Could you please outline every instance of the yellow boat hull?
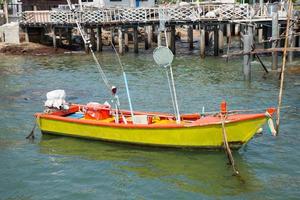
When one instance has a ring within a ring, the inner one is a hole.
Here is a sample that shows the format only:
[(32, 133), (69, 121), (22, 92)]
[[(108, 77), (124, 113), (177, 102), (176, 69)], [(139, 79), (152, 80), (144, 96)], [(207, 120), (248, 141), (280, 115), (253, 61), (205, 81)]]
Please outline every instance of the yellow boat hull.
[[(45, 118), (40, 118), (38, 121), (42, 133), (54, 134), (59, 135), (85, 138), (115, 142), (128, 143), (143, 145), (159, 146), (166, 147), (179, 147), (184, 148), (188, 147), (197, 148), (223, 148), (222, 124), (215, 124), (191, 127), (169, 128), (126, 128), (122, 127), (100, 126), (89, 124), (84, 124)], [(254, 119), (250, 119), (236, 122), (226, 123), (226, 129), (228, 141), (231, 146), (235, 148), (238, 148), (249, 141), (255, 134), (258, 129), (266, 122), (266, 118), (258, 118)]]

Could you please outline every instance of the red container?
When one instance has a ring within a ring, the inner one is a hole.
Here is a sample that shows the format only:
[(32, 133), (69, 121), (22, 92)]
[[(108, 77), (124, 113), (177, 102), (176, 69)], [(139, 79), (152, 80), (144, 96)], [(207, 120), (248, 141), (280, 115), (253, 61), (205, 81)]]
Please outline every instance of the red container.
[(110, 107), (105, 105), (97, 104), (88, 104), (86, 108), (85, 118), (88, 119), (92, 119), (101, 120), (106, 119), (110, 117), (111, 117), (110, 112)]

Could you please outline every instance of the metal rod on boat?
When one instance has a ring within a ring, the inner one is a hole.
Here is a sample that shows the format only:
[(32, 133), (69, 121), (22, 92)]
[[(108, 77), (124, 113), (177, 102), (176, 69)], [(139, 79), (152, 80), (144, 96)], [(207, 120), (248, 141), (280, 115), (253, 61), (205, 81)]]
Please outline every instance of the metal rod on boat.
[(234, 160), (230, 147), (228, 143), (226, 130), (225, 127), (225, 121), (224, 117), (222, 113), (220, 113), (221, 117), (222, 128), (223, 140), (225, 151), (228, 157), (229, 162), (231, 165), (234, 172), (234, 175), (239, 175), (239, 171), (236, 169)]
[(130, 109), (132, 119), (133, 121), (133, 115), (134, 117), (133, 110), (131, 100), (129, 91), (127, 79), (125, 71), (123, 71), (123, 75), (125, 84), (126, 90), (127, 95)]
[(181, 120), (180, 119), (180, 115), (178, 105), (176, 92), (174, 79), (173, 74), (172, 66), (170, 63), (170, 68), (171, 78), (173, 89), (174, 100), (176, 111), (177, 116), (175, 117), (177, 118), (176, 121), (178, 124), (179, 124)]

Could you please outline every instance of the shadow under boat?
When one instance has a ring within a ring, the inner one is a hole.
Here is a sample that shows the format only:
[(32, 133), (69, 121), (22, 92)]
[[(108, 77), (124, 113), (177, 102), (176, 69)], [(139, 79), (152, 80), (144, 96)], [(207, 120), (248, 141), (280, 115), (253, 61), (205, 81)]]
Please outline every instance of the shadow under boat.
[[(82, 159), (100, 161), (106, 161), (113, 162), (122, 172), (127, 171), (134, 174), (140, 178), (145, 179), (155, 179), (171, 185), (181, 190), (199, 193), (213, 197), (220, 197), (224, 195), (241, 195), (245, 193), (261, 191), (263, 183), (257, 178), (247, 163), (238, 152), (235, 152), (235, 159), (240, 171), (241, 177), (236, 177), (232, 176), (231, 165), (226, 165), (227, 159), (223, 151), (215, 150), (183, 149), (184, 150), (147, 147), (123, 144), (114, 144), (107, 142), (102, 142), (79, 139), (75, 138), (47, 135), (43, 135), (39, 143), (40, 151), (42, 154), (80, 157)], [(111, 174), (117, 176), (119, 172)]]

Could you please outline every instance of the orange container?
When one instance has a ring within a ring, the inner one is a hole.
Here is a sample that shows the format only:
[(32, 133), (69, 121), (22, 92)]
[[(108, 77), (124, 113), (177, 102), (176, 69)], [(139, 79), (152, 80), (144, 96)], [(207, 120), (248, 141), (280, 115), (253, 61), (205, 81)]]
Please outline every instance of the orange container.
[(222, 114), (226, 114), (227, 112), (227, 104), (225, 100), (223, 100), (220, 105), (220, 110)]
[(110, 114), (110, 110), (109, 106), (98, 104), (100, 105), (87, 105), (86, 109), (85, 118), (88, 119), (92, 119), (101, 120), (106, 119), (112, 116)]

